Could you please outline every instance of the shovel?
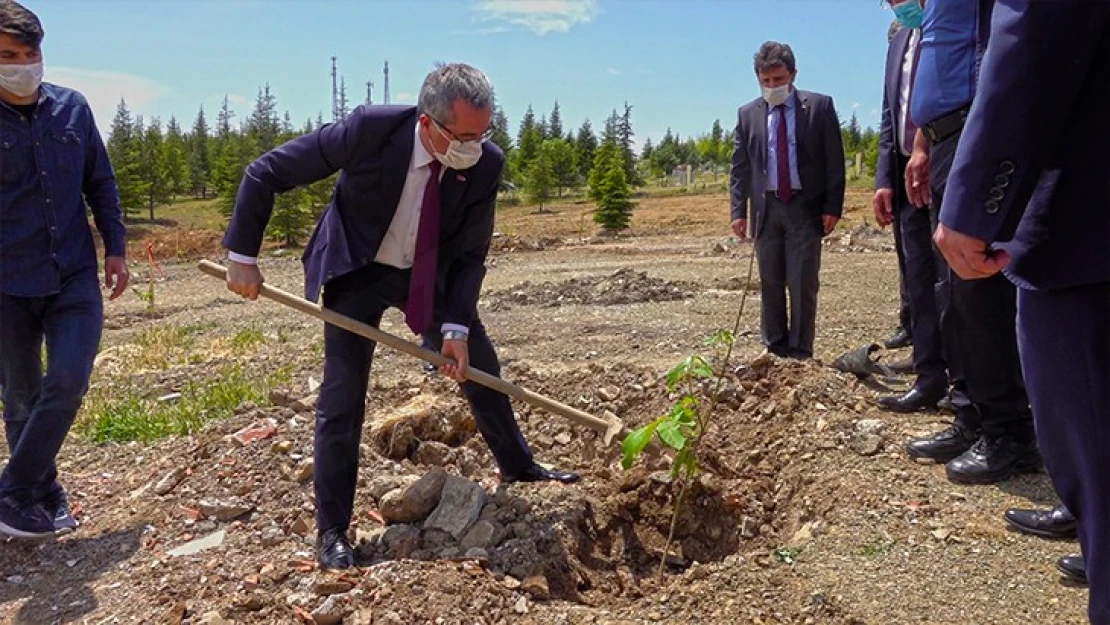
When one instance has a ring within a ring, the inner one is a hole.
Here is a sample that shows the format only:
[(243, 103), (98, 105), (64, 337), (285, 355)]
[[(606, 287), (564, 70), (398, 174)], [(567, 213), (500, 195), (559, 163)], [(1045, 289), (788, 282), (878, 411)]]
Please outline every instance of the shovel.
[[(424, 349), (415, 344), (333, 311), (283, 290), (263, 284), (259, 293), (263, 296), (358, 335), (383, 344), (437, 366), (454, 362), (438, 353)], [(527, 390), (500, 378), (468, 366), (464, 373), (465, 378), (488, 388), (499, 391), (511, 397), (591, 428), (601, 433), (604, 444), (608, 446), (624, 428), (623, 421), (608, 411), (600, 418), (536, 393)], [(201, 272), (226, 281), (227, 268), (207, 260), (201, 260), (198, 267)]]

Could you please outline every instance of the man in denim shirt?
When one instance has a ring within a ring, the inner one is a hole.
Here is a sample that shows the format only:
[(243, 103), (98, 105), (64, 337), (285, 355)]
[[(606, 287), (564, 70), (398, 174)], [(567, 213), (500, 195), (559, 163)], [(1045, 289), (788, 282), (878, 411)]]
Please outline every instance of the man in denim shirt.
[[(126, 289), (125, 234), (114, 175), (87, 101), (73, 90), (42, 82), (41, 44), (44, 33), (37, 16), (13, 0), (0, 0), (0, 384), (6, 435), (10, 456), (0, 478), (0, 533), (17, 538), (36, 538), (77, 528), (58, 478), (55, 460), (86, 392), (102, 330), (103, 304), (97, 277), (97, 258), (86, 209), (87, 200), (105, 247), (105, 284), (114, 300)], [(48, 351), (44, 375), (41, 360), (44, 339)]]

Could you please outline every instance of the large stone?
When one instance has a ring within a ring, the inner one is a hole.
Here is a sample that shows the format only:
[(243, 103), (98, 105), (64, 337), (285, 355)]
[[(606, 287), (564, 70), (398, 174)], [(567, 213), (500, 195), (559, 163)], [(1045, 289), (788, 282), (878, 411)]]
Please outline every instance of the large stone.
[(195, 554), (222, 545), (226, 535), (226, 530), (220, 530), (214, 533), (184, 544), (168, 552), (168, 555), (176, 557)]
[(213, 500), (204, 500), (199, 503), (198, 508), (201, 513), (206, 517), (214, 519), (223, 522), (231, 521), (248, 514), (254, 510), (253, 506)]
[(441, 495), (448, 477), (443, 468), (435, 467), (417, 481), (406, 488), (393, 490), (382, 496), (379, 505), (382, 518), (388, 523), (409, 523), (423, 519), (429, 515), (440, 502)]
[(310, 458), (302, 461), (295, 470), (294, 478), (298, 483), (305, 484), (313, 480), (314, 474), (314, 460)]
[(386, 557), (393, 559), (402, 559), (407, 558), (418, 549), (420, 542), (420, 530), (412, 525), (395, 525), (388, 528), (383, 536), (382, 541), (386, 547)]
[(310, 412), (314, 410), (318, 399), (317, 394), (311, 394), (301, 398), (291, 403), (289, 407), (298, 412)]
[(436, 441), (425, 441), (420, 443), (412, 459), (417, 463), (434, 466), (443, 466), (449, 463), (453, 456), (453, 451), (451, 447), (443, 443)]
[(375, 500), (379, 500), (387, 493), (393, 490), (406, 487), (420, 479), (416, 476), (406, 475), (385, 475), (372, 478), (364, 490)]
[(486, 500), (486, 493), (479, 485), (463, 478), (449, 476), (444, 484), (438, 505), (424, 523), (424, 529), (440, 529), (449, 533), (457, 540), (461, 539), (478, 518)]
[(478, 520), (467, 532), (460, 541), (460, 547), (465, 550), (477, 547), (485, 549), (489, 549), (496, 546), (499, 541), (504, 537), (505, 531), (503, 527), (495, 523), (488, 520)]
[(343, 595), (331, 595), (318, 607), (310, 613), (316, 625), (337, 625), (342, 622), (349, 609), (346, 599)]
[(179, 466), (175, 468), (169, 473), (164, 476), (158, 481), (154, 487), (154, 492), (158, 495), (165, 495), (175, 488), (179, 483), (183, 481), (186, 476), (187, 472), (184, 467)]

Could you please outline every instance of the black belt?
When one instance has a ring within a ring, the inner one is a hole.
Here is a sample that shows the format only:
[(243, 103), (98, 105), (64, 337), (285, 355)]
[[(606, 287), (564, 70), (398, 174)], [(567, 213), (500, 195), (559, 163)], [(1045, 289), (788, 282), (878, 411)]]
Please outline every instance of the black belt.
[(951, 113), (945, 115), (921, 127), (923, 133), (929, 141), (931, 145), (935, 145), (959, 133), (963, 128), (966, 122), (969, 112), (970, 106), (966, 106)]

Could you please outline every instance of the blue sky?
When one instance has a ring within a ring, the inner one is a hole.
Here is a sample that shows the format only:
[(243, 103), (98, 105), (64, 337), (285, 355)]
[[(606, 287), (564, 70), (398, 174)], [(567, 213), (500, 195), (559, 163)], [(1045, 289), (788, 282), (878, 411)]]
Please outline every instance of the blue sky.
[(104, 133), (121, 96), (134, 112), (166, 121), (171, 114), (188, 127), (202, 103), (211, 123), (225, 93), (239, 119), (247, 116), (259, 88), (268, 81), (282, 111), (288, 110), (297, 127), (321, 111), (330, 119), (330, 57), (336, 55), (351, 101), (364, 101), (367, 80), (374, 80), (374, 102), (382, 102), (382, 62), (389, 60), (392, 102), (414, 103), (422, 79), (436, 61), (465, 61), (486, 71), (514, 129), (530, 102), (538, 115), (548, 113), (558, 98), (565, 127), (577, 128), (587, 116), (597, 130), (612, 109), (630, 101), (637, 141), (658, 140), (669, 126), (683, 136), (704, 133), (717, 118), (728, 128), (734, 125), (737, 106), (759, 95), (750, 59), (760, 43), (771, 38), (791, 44), (798, 59), (798, 87), (831, 94), (844, 120), (855, 110), (863, 126), (877, 126), (887, 29), (893, 15), (871, 0), (30, 0), (22, 0), (42, 18), (47, 35), (43, 46), (47, 80), (80, 89), (90, 100)]

